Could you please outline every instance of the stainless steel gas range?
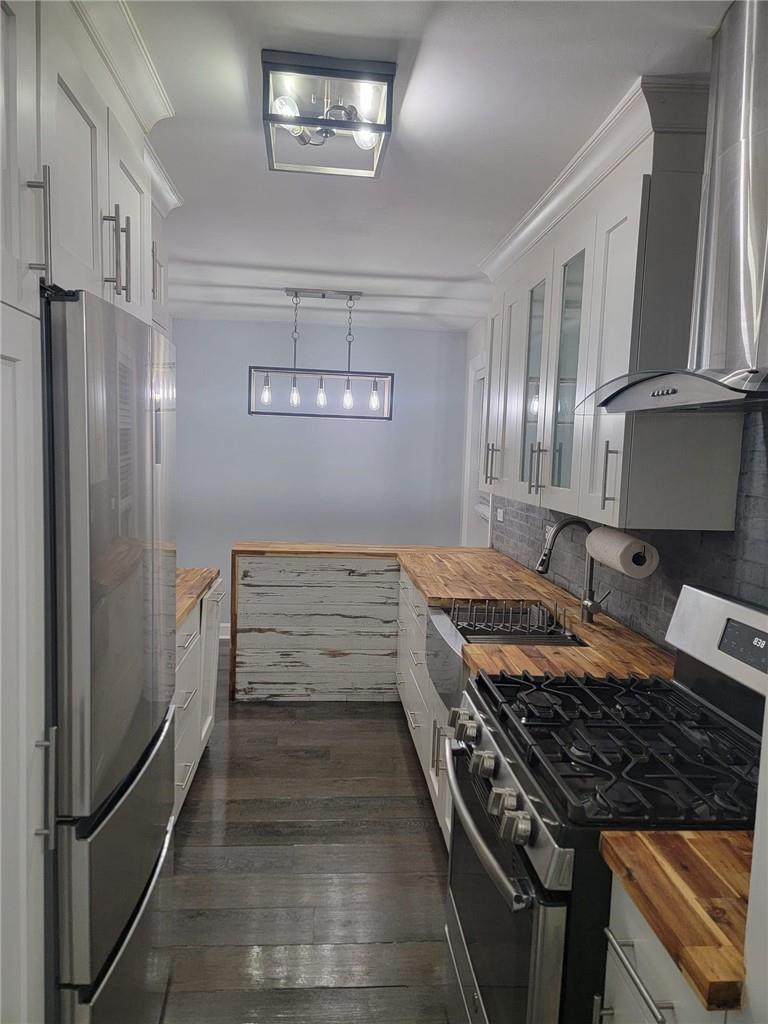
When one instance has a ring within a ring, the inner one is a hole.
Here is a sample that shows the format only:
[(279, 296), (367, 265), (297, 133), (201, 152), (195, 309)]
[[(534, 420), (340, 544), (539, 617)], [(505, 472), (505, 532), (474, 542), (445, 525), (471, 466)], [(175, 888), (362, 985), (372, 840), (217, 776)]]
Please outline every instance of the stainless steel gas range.
[(446, 740), (446, 760), (453, 804), (446, 929), (454, 973), (450, 1021), (464, 1024), (591, 1024), (603, 990), (611, 876), (599, 853), (599, 833), (606, 829), (751, 828), (754, 823), (768, 660), (768, 613), (687, 586), (682, 592), (667, 638), (678, 648), (674, 680), (480, 674), (469, 683), (459, 706), (450, 713), (455, 738)]

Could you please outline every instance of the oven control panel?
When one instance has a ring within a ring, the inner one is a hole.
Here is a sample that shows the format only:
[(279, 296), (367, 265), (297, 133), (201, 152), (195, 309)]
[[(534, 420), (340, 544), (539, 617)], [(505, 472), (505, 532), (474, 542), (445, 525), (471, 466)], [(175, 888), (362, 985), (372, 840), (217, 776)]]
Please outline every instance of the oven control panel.
[(768, 632), (741, 621), (728, 618), (718, 646), (720, 650), (748, 665), (768, 674)]

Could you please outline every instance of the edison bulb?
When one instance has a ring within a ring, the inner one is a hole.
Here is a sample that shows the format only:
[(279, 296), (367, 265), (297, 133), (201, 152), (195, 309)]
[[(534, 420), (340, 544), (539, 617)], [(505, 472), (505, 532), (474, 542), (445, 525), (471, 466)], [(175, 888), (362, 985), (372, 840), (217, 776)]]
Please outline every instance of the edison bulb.
[(325, 408), (327, 405), (327, 396), (325, 391), (323, 378), (321, 375), (319, 382), (316, 397), (316, 404), (318, 408)]
[(261, 403), (265, 405), (270, 405), (272, 401), (271, 385), (270, 382), (269, 374), (265, 374), (261, 394)]
[(356, 144), (361, 150), (371, 150), (376, 146), (379, 140), (379, 133), (368, 129), (362, 129), (353, 132), (353, 137)]
[(354, 407), (354, 402), (351, 387), (351, 383), (350, 378), (347, 378), (342, 403), (343, 408), (346, 410), (350, 410)]
[(293, 376), (289, 400), (290, 405), (294, 408), (300, 406), (300, 394), (298, 389), (296, 376)]
[(378, 383), (376, 379), (374, 379), (369, 397), (368, 405), (370, 410), (375, 412), (379, 410), (381, 405), (380, 398), (378, 391)]
[[(300, 114), (299, 107), (294, 99), (286, 95), (277, 97), (273, 102), (272, 107), (272, 112), (277, 115), (286, 118), (297, 118)], [(279, 125), (296, 137), (301, 135), (303, 131), (302, 125)]]

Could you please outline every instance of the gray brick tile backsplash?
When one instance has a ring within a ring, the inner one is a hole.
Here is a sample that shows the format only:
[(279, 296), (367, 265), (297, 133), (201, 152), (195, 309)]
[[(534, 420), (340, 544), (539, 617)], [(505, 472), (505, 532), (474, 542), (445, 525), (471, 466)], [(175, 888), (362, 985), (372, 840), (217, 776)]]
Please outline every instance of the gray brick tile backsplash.
[[(606, 611), (636, 631), (662, 644), (681, 586), (686, 583), (712, 589), (768, 608), (768, 408), (746, 414), (736, 515), (736, 528), (733, 532), (651, 531), (636, 533), (659, 549), (661, 563), (655, 574), (645, 581), (633, 581), (596, 563), (595, 581), (598, 597), (610, 588)], [(548, 525), (564, 517), (559, 513), (495, 496), (492, 501), (491, 546), (532, 568), (538, 559)], [(549, 579), (576, 595), (580, 594), (584, 568), (584, 532), (568, 529), (559, 539), (552, 557)], [(496, 522), (495, 509), (504, 508), (504, 522)]]

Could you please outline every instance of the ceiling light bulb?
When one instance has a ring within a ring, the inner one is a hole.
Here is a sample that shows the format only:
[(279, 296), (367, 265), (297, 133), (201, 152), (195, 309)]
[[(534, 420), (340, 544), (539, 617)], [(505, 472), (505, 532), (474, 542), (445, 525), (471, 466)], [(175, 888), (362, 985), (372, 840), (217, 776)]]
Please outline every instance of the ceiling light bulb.
[(353, 137), (356, 144), (361, 150), (370, 150), (376, 147), (379, 140), (379, 133), (368, 129), (362, 129), (353, 132)]
[(325, 391), (323, 378), (321, 375), (319, 381), (316, 398), (316, 404), (318, 408), (325, 408), (327, 405), (327, 396)]
[[(299, 108), (295, 100), (291, 96), (284, 95), (278, 97), (273, 101), (272, 108), (272, 113), (285, 118), (295, 118), (300, 116)], [(300, 136), (303, 131), (303, 127), (299, 125), (283, 125), (279, 125), (296, 137)]]
[(351, 387), (351, 382), (349, 376), (346, 379), (345, 389), (342, 402), (343, 408), (346, 410), (352, 410), (354, 403)]
[(379, 411), (381, 405), (380, 398), (378, 391), (378, 383), (376, 379), (373, 379), (368, 405), (371, 411)]
[(292, 383), (289, 401), (291, 406), (295, 408), (300, 405), (300, 394), (298, 389), (296, 376), (294, 375), (292, 379)]
[(269, 374), (265, 374), (263, 382), (263, 387), (261, 393), (261, 403), (265, 405), (270, 405), (272, 401), (271, 387)]

